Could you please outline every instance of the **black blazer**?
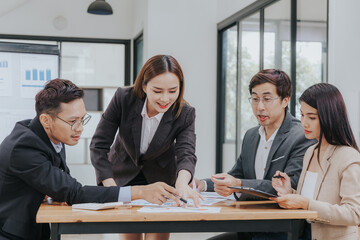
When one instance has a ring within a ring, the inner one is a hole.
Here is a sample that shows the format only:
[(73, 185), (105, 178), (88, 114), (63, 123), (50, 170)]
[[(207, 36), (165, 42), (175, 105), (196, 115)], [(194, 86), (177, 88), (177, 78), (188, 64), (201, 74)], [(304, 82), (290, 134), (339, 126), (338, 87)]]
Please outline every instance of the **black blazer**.
[(35, 220), (38, 209), (46, 194), (57, 201), (69, 203), (70, 204), (85, 202), (110, 202), (118, 200), (119, 188), (115, 187), (107, 188), (95, 186), (83, 186), (70, 176), (68, 168), (65, 161), (65, 148), (59, 155), (55, 150), (41, 124), (37, 116), (32, 120), (25, 120), (17, 123), (9, 136), (5, 138), (0, 147), (0, 226), (2, 231), (26, 239), (35, 239), (40, 228), (40, 224), (36, 224)]
[[(176, 110), (169, 109), (163, 116), (155, 134), (145, 154), (140, 156), (140, 147), (142, 123), (142, 118), (141, 113), (145, 99), (140, 100), (134, 95), (132, 87), (127, 88), (119, 88), (115, 94), (103, 115), (98, 125), (90, 145), (92, 165), (94, 165), (97, 178), (97, 183), (101, 185), (102, 180), (113, 177), (119, 186), (123, 186), (133, 179), (142, 171), (148, 183), (153, 183), (158, 181), (162, 181), (172, 185), (175, 183), (178, 172), (183, 169), (188, 170), (193, 176), (196, 162), (195, 149), (195, 145), (196, 137), (194, 132), (195, 118), (195, 109), (187, 104), (184, 104), (182, 111), (179, 117), (175, 119)], [(117, 131), (118, 132), (114, 143), (114, 138)]]
[[(243, 186), (250, 187), (275, 194), (276, 192), (272, 186), (272, 178), (277, 170), (288, 173), (293, 173), (295, 174), (291, 179), (292, 188), (296, 189), (298, 180), (302, 169), (304, 155), (308, 147), (314, 144), (317, 140), (307, 140), (304, 134), (304, 130), (299, 120), (294, 117), (288, 112), (286, 112), (284, 120), (277, 133), (272, 144), (267, 160), (264, 176), (264, 179), (258, 180), (256, 179), (255, 168), (255, 159), (260, 139), (259, 130), (260, 126), (252, 128), (246, 132), (243, 140), (241, 153), (234, 166), (228, 173), (229, 174), (241, 180)], [(251, 200), (258, 199), (246, 194), (241, 194), (240, 200)], [(213, 191), (213, 182), (209, 179), (207, 179), (208, 191)]]

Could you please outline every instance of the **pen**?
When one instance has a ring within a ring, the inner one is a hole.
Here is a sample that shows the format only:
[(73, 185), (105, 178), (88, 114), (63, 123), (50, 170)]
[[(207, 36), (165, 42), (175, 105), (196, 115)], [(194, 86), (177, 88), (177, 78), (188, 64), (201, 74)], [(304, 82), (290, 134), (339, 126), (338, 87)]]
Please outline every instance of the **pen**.
[(178, 198), (180, 199), (178, 200), (180, 200), (186, 204), (187, 204), (187, 200), (184, 199), (176, 194), (172, 193), (172, 195), (173, 195)]
[[(274, 178), (285, 178), (283, 176), (279, 175), (275, 176), (272, 177)], [(294, 173), (293, 173), (286, 174), (290, 177), (294, 176)]]

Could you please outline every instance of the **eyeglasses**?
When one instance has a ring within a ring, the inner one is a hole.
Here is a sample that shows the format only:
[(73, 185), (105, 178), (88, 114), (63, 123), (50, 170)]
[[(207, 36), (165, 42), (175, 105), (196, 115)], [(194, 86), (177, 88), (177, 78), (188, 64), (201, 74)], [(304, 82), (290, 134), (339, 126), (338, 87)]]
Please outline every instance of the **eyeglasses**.
[(91, 118), (91, 114), (90, 116), (87, 112), (85, 115), (82, 120), (75, 120), (70, 122), (72, 123), (70, 123), (67, 121), (61, 118), (54, 114), (50, 113), (47, 114), (54, 116), (64, 122), (71, 126), (71, 130), (76, 129), (82, 124), (82, 126), (84, 126), (88, 123)]
[(267, 97), (262, 98), (256, 97), (249, 97), (248, 99), (251, 105), (258, 105), (260, 101), (265, 105), (269, 105), (273, 103), (273, 101), (280, 98), (280, 97), (273, 98)]

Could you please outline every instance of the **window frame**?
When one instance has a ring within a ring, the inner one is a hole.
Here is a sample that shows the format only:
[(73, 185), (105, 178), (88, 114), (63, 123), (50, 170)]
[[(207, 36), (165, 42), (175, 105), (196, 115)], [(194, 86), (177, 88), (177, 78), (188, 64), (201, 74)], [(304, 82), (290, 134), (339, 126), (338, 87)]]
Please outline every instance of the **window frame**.
[[(138, 47), (137, 47), (140, 42), (144, 43), (143, 36), (143, 32), (141, 32), (134, 38), (133, 53), (133, 82), (134, 84), (137, 77), (138, 71), (139, 70), (142, 68), (138, 69), (137, 68), (138, 63), (140, 60), (143, 64), (143, 59), (138, 59), (137, 54), (138, 56), (138, 51), (139, 51)], [(142, 56), (143, 54), (143, 45), (142, 47)], [(141, 65), (143, 65), (142, 63)]]
[[(260, 15), (260, 44), (259, 48), (260, 52), (259, 57), (260, 61), (259, 63), (261, 71), (264, 67), (264, 28), (265, 20), (264, 16), (265, 8), (282, 0), (257, 0), (257, 1), (244, 8), (226, 19), (218, 23), (218, 33), (217, 38), (218, 42), (217, 49), (217, 105), (216, 109), (217, 113), (216, 122), (216, 162), (215, 167), (217, 173), (223, 172), (223, 145), (225, 141), (224, 133), (225, 135), (225, 86), (226, 82), (222, 75), (224, 70), (223, 68), (222, 35), (227, 29), (236, 25), (238, 30), (237, 51), (237, 80), (239, 77), (239, 70), (240, 62), (239, 49), (240, 45), (239, 38), (239, 27), (242, 20), (254, 14), (259, 13)], [(291, 69), (289, 74), (292, 81), (292, 94), (289, 107), (290, 113), (295, 116), (296, 112), (296, 54), (297, 32), (298, 27), (297, 24), (297, 8), (298, 0), (290, 0), (290, 69)], [(326, 74), (323, 76), (323, 80), (327, 82), (328, 72), (328, 54), (329, 14), (329, 0), (327, 0), (326, 42), (327, 43), (325, 65), (326, 70), (321, 72)], [(238, 119), (236, 119), (237, 123), (237, 129), (238, 127)], [(237, 136), (236, 142), (240, 140)]]
[[(131, 52), (130, 50), (131, 46), (131, 40), (121, 39), (112, 39), (90, 38), (84, 38), (62, 37), (47, 36), (25, 35), (18, 35), (0, 34), (0, 39), (19, 40), (23, 40), (46, 41), (50, 41), (57, 42), (58, 46), (60, 46), (60, 57), (61, 59), (61, 42), (68, 42), (91, 43), (99, 43), (120, 44), (124, 44), (125, 48), (125, 62), (124, 71), (125, 69), (124, 78), (124, 86), (131, 86), (130, 74)], [(61, 69), (60, 63), (60, 59), (59, 60), (59, 76)], [(23, 44), (28, 44), (27, 42)]]

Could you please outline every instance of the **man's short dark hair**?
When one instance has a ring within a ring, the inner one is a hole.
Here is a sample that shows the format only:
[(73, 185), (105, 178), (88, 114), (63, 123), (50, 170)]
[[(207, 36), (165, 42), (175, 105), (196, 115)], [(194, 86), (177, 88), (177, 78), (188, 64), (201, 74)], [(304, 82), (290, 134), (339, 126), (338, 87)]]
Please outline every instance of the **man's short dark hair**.
[[(282, 99), (286, 98), (287, 97), (291, 97), (292, 91), (292, 86), (290, 78), (284, 71), (276, 69), (264, 69), (253, 76), (250, 82), (249, 87), (249, 91), (251, 95), (252, 93), (252, 89), (256, 86), (265, 83), (270, 83), (274, 85), (275, 85), (278, 96)], [(287, 106), (285, 110), (289, 109), (288, 108)]]
[(68, 103), (76, 99), (83, 98), (84, 94), (83, 90), (78, 87), (73, 83), (71, 81), (57, 78), (48, 82), (45, 86), (45, 88), (38, 92), (35, 98), (36, 101), (35, 106), (37, 116), (41, 115), (42, 113), (49, 112), (56, 114), (60, 111), (60, 103)]

